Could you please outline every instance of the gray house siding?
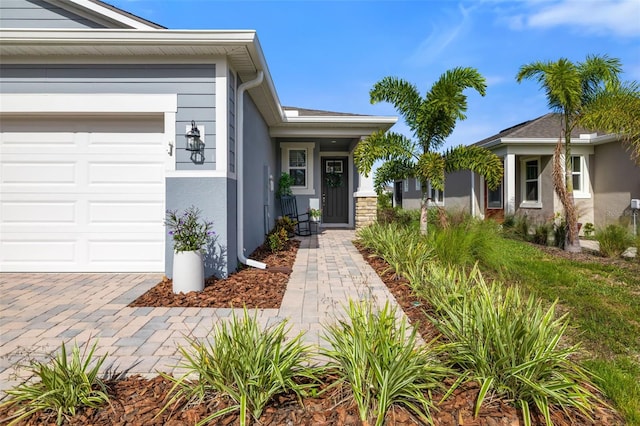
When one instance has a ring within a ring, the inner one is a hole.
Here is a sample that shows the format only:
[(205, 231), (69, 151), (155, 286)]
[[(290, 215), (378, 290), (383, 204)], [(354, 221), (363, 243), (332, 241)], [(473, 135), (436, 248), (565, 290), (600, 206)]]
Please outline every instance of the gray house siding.
[[(166, 178), (166, 209), (171, 210), (183, 210), (193, 205), (201, 210), (201, 218), (213, 221), (213, 228), (216, 234), (214, 242), (208, 249), (208, 253), (205, 257), (205, 277), (213, 275), (223, 277), (237, 268), (236, 267), (235, 235), (229, 235), (229, 228), (235, 229), (235, 215), (229, 215), (227, 209), (227, 200), (235, 197), (235, 192), (229, 195), (229, 186), (226, 178), (183, 177), (179, 178)], [(171, 278), (173, 269), (173, 247), (171, 237), (167, 235), (167, 243), (165, 249), (165, 275)], [(234, 221), (229, 225), (228, 220)]]
[(60, 28), (64, 29), (81, 28), (105, 28), (105, 26), (70, 12), (64, 9), (41, 0), (2, 0), (0, 3), (0, 28)]
[[(0, 92), (5, 93), (133, 93), (156, 94), (177, 93), (178, 109), (176, 116), (176, 169), (181, 170), (214, 170), (216, 137), (215, 132), (215, 64), (180, 64), (128, 65), (90, 64), (76, 65), (6, 65), (0, 65)], [(205, 145), (203, 158), (192, 157), (192, 152), (186, 151), (184, 133), (192, 120), (205, 127), (204, 141)]]
[(630, 158), (630, 153), (624, 149), (620, 142), (613, 142), (594, 147), (595, 153), (594, 167), (592, 175), (594, 191), (594, 225), (599, 229), (615, 223), (628, 223), (631, 219), (630, 199), (640, 199), (640, 168)]
[(470, 201), (471, 199), (469, 192), (469, 188), (471, 187), (471, 171), (458, 171), (446, 175), (445, 186), (445, 207), (448, 211), (471, 213)]
[(245, 92), (244, 109), (244, 203), (244, 250), (247, 257), (259, 246), (264, 242), (266, 233), (274, 226), (275, 211), (275, 192), (271, 190), (269, 176), (273, 176), (275, 190), (279, 174), (276, 169), (277, 164), (275, 143), (269, 135), (269, 129), (252, 100)]

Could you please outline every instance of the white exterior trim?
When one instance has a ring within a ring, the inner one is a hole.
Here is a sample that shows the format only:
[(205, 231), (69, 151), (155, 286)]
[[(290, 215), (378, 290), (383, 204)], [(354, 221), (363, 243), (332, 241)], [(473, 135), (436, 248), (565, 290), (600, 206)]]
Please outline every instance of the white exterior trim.
[(281, 150), (281, 173), (289, 173), (289, 158), (288, 154), (291, 149), (306, 149), (307, 151), (306, 159), (307, 163), (306, 168), (306, 185), (304, 188), (291, 186), (292, 193), (295, 195), (315, 195), (316, 193), (314, 187), (314, 160), (315, 162), (314, 153), (316, 144), (312, 142), (289, 142), (280, 144)]
[(515, 154), (507, 154), (504, 160), (504, 172), (505, 176), (504, 183), (505, 187), (503, 188), (504, 198), (503, 202), (505, 209), (505, 215), (514, 214), (516, 210), (516, 158)]
[(194, 177), (203, 178), (227, 178), (227, 173), (222, 171), (212, 170), (167, 170), (165, 174), (166, 178), (190, 178)]
[[(520, 159), (521, 167), (520, 173), (521, 175), (521, 196), (522, 200), (520, 204), (520, 208), (542, 208), (542, 174), (541, 166), (542, 166), (540, 157), (528, 157)], [(537, 201), (526, 201), (526, 162), (537, 161), (538, 173), (536, 180), (537, 184), (537, 189), (538, 197)]]
[[(157, 27), (145, 24), (140, 21), (127, 16), (115, 10), (103, 6), (89, 0), (66, 0), (69, 2), (81, 8), (89, 10), (109, 19), (113, 20), (130, 27), (134, 29), (157, 29)], [(72, 12), (78, 14), (77, 10), (72, 10)], [(91, 16), (87, 15), (87, 17), (92, 18)], [(64, 7), (64, 2), (61, 7)]]
[(177, 112), (177, 94), (84, 94), (3, 94), (0, 106), (0, 113), (39, 113), (43, 112), (52, 113), (126, 113)]
[[(229, 171), (228, 158), (228, 150), (229, 142), (228, 127), (229, 123), (228, 114), (229, 105), (228, 92), (228, 68), (226, 58), (218, 62), (215, 67), (216, 73), (215, 79), (216, 113), (216, 126), (215, 130), (216, 138), (216, 170), (223, 172)], [(235, 172), (232, 177), (230, 172), (229, 176), (235, 179)]]

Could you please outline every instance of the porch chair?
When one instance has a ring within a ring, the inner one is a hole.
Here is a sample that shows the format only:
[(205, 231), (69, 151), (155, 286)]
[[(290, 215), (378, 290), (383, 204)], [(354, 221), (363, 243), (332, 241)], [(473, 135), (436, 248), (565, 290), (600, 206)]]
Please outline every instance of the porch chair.
[(280, 196), (281, 211), (283, 216), (287, 216), (296, 223), (295, 231), (296, 235), (303, 236), (307, 236), (311, 235), (310, 217), (308, 213), (298, 213), (296, 199), (296, 197), (291, 195)]

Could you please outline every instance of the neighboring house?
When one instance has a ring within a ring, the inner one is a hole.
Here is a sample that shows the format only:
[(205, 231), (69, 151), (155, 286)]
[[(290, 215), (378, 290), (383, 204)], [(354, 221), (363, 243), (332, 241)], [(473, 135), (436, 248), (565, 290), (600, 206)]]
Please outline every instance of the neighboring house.
[[(450, 174), (446, 177), (443, 205), (448, 209), (462, 209), (476, 216), (502, 220), (506, 214), (525, 214), (535, 222), (551, 221), (557, 212), (562, 211), (562, 206), (554, 190), (552, 179), (553, 152), (561, 134), (560, 116), (550, 113), (506, 129), (475, 144), (490, 150), (504, 159), (504, 177), (502, 185), (495, 190), (488, 190), (483, 178), (468, 171), (461, 171)], [(591, 223), (600, 228), (612, 223), (629, 220), (631, 215), (631, 199), (640, 199), (640, 168), (631, 160), (630, 155), (616, 135), (599, 133), (577, 128), (572, 133), (571, 147), (574, 196), (580, 223)], [(418, 208), (419, 193), (416, 189), (414, 180), (410, 179), (397, 187), (403, 186), (402, 204)]]
[[(281, 106), (255, 31), (194, 31), (170, 30), (96, 0), (2, 0), (0, 8), (0, 271), (97, 272), (157, 271), (172, 275), (172, 242), (163, 225), (166, 209), (184, 209), (192, 205), (201, 209), (203, 218), (213, 220), (216, 233), (215, 250), (205, 261), (206, 274), (227, 275), (262, 242), (280, 212), (275, 192), (282, 171), (295, 175), (299, 210), (321, 204), (325, 226), (354, 226), (370, 221), (371, 206), (376, 199), (371, 179), (358, 175), (353, 163), (353, 150), (360, 140), (376, 131), (389, 129), (397, 118), (335, 113)], [(185, 137), (193, 121), (201, 135), (201, 150), (187, 151)]]

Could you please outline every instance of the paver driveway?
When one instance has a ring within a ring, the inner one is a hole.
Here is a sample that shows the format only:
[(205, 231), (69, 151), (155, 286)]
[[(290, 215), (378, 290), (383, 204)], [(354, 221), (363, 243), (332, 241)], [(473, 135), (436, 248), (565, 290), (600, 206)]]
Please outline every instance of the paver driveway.
[[(126, 305), (161, 281), (161, 274), (25, 274), (3, 273), (0, 277), (0, 391), (17, 384), (14, 365), (32, 358), (44, 359), (48, 353), (57, 349), (62, 341), (81, 344), (98, 337), (98, 354), (110, 353), (106, 364), (114, 363), (119, 370), (131, 368), (130, 373), (151, 376), (160, 371), (180, 374), (174, 367), (179, 361), (177, 346), (185, 343), (184, 336), (205, 337), (214, 322), (230, 317), (232, 309), (194, 308), (131, 308)], [(315, 344), (323, 344), (320, 337), (322, 325), (342, 315), (344, 304), (350, 299), (372, 298), (381, 304), (388, 300), (395, 301), (386, 287), (352, 244), (354, 230), (324, 230), (321, 234), (303, 238), (280, 309), (260, 309), (257, 316), (263, 325), (289, 318), (293, 333), (306, 330), (305, 341)]]

